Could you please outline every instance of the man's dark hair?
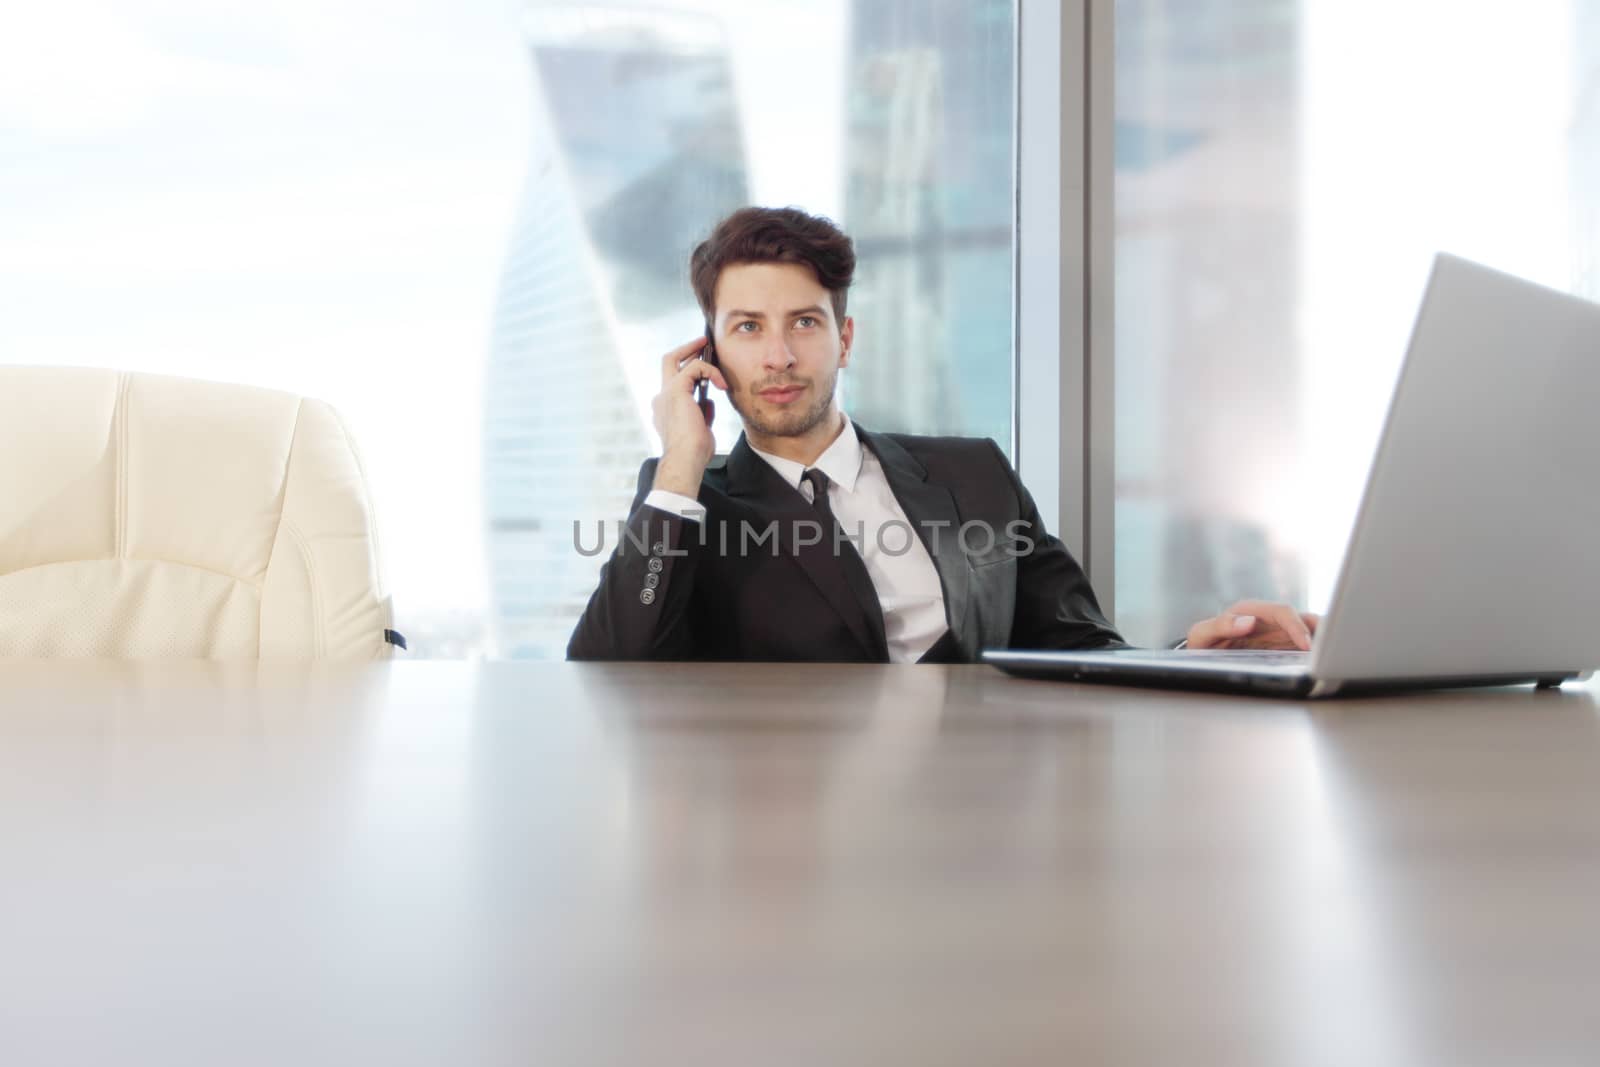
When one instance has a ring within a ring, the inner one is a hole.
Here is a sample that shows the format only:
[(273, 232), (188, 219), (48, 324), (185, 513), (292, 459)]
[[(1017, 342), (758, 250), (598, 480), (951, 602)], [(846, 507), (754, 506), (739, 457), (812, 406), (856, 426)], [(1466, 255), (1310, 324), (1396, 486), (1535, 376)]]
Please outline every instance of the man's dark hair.
[(831, 220), (792, 208), (747, 207), (739, 209), (719, 222), (709, 237), (696, 248), (690, 258), (691, 283), (698, 302), (708, 322), (714, 317), (714, 290), (723, 268), (749, 263), (794, 263), (810, 267), (821, 285), (829, 291), (837, 324), (842, 325), (845, 315), (847, 291), (852, 281), (856, 260), (852, 241)]

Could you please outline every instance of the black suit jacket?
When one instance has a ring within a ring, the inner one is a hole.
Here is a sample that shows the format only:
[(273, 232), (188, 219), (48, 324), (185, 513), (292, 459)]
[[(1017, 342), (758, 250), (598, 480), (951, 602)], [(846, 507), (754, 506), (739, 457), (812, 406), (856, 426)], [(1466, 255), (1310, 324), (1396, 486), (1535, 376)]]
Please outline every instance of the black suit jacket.
[[(656, 459), (644, 461), (631, 514), (569, 643), (569, 659), (646, 660), (886, 661), (886, 648), (875, 605), (863, 605), (833, 553), (829, 536), (807, 546), (818, 534), (817, 513), (741, 436), (731, 453), (708, 466), (697, 499), (707, 512), (702, 524), (642, 504), (654, 481)], [(879, 459), (891, 489), (933, 559), (941, 584), (949, 634), (924, 658), (971, 663), (983, 648), (1093, 648), (1122, 646), (1122, 640), (1102, 614), (1084, 573), (1060, 541), (1046, 532), (1037, 508), (999, 448), (991, 440), (872, 433), (856, 427), (860, 441)]]

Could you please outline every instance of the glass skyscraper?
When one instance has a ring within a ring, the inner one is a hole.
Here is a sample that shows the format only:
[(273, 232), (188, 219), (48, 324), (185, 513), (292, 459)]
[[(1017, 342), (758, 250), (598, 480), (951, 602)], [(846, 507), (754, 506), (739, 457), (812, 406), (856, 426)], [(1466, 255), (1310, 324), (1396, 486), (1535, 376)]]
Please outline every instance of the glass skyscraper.
[[(534, 2), (525, 8), (524, 24), (534, 77), (535, 105), (530, 167), (496, 309), (485, 397), (484, 488), (494, 654), (515, 657), (559, 657), (615, 540), (614, 522), (628, 513), (641, 459), (653, 451), (653, 436), (629, 382), (629, 371), (680, 341), (688, 295), (686, 252), (722, 216), (747, 200), (744, 159), (724, 35), (716, 19), (673, 11)], [(575, 522), (586, 550), (595, 548), (600, 522), (607, 523), (606, 552), (585, 557), (575, 546)]]
[[(1306, 564), (1274, 541), (1268, 528), (1250, 514), (1250, 500), (1282, 497), (1299, 448), (1299, 367), (1295, 360), (1300, 251), (1295, 199), (1303, 178), (1295, 147), (1301, 120), (1300, 0), (1132, 0), (1116, 7), (1115, 213), (1116, 391), (1116, 617), (1129, 641), (1154, 645), (1180, 638), (1190, 623), (1245, 595), (1302, 602)], [(1246, 426), (1256, 451), (1286, 458), (1282, 462), (1246, 462), (1235, 437)]]
[[(484, 466), (493, 655), (559, 657), (635, 491), (639, 461), (655, 450), (647, 403), (658, 387), (657, 356), (701, 329), (687, 275), (688, 252), (730, 210), (762, 199), (749, 188), (745, 121), (770, 134), (835, 92), (807, 80), (805, 63), (772, 76), (751, 57), (794, 12), (777, 1), (662, 0), (619, 6), (528, 1), (523, 15), (535, 96), (532, 160), (498, 302), (487, 383)], [(857, 318), (857, 350), (842, 391), (846, 408), (870, 429), (987, 435), (1008, 446), (1011, 426), (1015, 0), (842, 0), (806, 45), (820, 57), (845, 58), (843, 173), (812, 176), (815, 194), (788, 180), (784, 197), (828, 196), (832, 178), (843, 177), (841, 223), (856, 241), (860, 263), (848, 310)], [(732, 41), (741, 42), (739, 77), (763, 79), (747, 116), (736, 101)], [(603, 553), (584, 557), (573, 543), (576, 520), (585, 551), (597, 545), (597, 522), (610, 523)], [(718, 416), (718, 443), (727, 448), (738, 422), (725, 402)]]
[(933, 0), (913, 5), (856, 0), (851, 10), (845, 227), (855, 240), (860, 263), (849, 306), (858, 319), (857, 352), (847, 380), (846, 401), (851, 413), (870, 429), (989, 436), (1010, 449), (1013, 306), (1015, 7), (1013, 0)]

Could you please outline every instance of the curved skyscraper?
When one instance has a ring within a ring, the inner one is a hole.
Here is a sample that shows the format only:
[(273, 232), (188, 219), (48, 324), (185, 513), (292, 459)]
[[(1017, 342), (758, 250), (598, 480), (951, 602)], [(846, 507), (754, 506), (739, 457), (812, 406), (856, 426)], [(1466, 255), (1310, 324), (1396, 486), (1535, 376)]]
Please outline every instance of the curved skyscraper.
[[(654, 437), (629, 382), (629, 367), (654, 373), (656, 356), (683, 339), (685, 311), (692, 311), (686, 254), (719, 217), (746, 202), (745, 165), (724, 35), (716, 19), (663, 8), (590, 7), (529, 1), (523, 17), (536, 94), (530, 167), (499, 293), (486, 384), (484, 459), (486, 530), (494, 653), (514, 657), (559, 657), (631, 502), (640, 458), (653, 452)], [(603, 520), (606, 552), (585, 557), (575, 543), (574, 523), (581, 524), (581, 544), (592, 552)]]

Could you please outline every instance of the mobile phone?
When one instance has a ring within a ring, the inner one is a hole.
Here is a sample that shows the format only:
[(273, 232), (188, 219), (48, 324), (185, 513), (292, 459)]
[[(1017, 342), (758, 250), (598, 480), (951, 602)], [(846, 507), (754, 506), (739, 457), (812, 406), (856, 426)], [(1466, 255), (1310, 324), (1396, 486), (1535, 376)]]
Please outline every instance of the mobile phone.
[[(699, 354), (699, 358), (707, 362), (713, 367), (717, 367), (717, 359), (712, 326), (708, 323), (705, 329), (705, 343)], [(701, 378), (697, 384), (697, 402), (706, 401), (708, 389), (708, 379)]]

